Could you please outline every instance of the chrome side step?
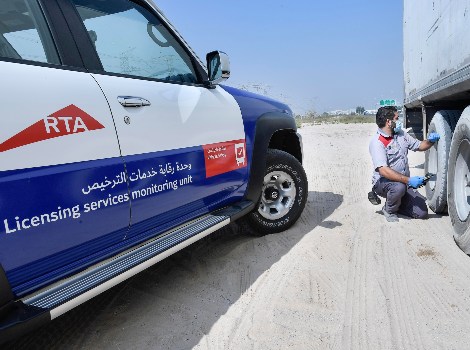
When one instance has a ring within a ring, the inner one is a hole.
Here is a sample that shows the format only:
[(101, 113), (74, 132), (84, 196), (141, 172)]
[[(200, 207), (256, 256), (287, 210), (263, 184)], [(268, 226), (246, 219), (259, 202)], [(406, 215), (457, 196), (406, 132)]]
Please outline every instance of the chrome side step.
[(207, 215), (167, 232), (163, 237), (156, 238), (111, 259), (106, 262), (80, 273), (58, 285), (23, 300), (25, 304), (50, 310), (51, 320), (57, 317), (97, 295), (127, 279), (209, 234), (230, 223), (230, 215), (218, 215)]

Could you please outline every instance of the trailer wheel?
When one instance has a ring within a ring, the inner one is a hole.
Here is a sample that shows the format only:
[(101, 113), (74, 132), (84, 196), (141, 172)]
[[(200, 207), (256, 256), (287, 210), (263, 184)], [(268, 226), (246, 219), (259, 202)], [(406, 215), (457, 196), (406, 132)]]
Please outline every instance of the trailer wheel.
[(455, 129), (456, 118), (455, 114), (461, 114), (457, 111), (437, 111), (431, 121), (428, 132), (437, 132), (440, 136), (440, 140), (427, 151), (425, 155), (425, 173), (431, 173), (436, 175), (426, 185), (426, 195), (429, 207), (434, 213), (442, 213), (446, 211), (447, 199), (447, 167), (452, 135), (452, 123)]
[(453, 133), (455, 129), (458, 122), (460, 116), (462, 112), (457, 110), (447, 110), (449, 111), (444, 111), (446, 112), (449, 119), (451, 130), (452, 134)]
[(294, 224), (300, 216), (306, 204), (308, 193), (308, 184), (305, 172), (301, 164), (295, 157), (288, 153), (277, 149), (268, 149), (265, 173), (260, 199), (255, 210), (239, 220), (240, 226), (252, 235), (259, 236), (280, 232), (286, 230)]
[(470, 254), (470, 204), (469, 200), (470, 194), (470, 105), (463, 112), (457, 124), (452, 138), (449, 156), (448, 183), (448, 210), (454, 232), (454, 238), (458, 246), (466, 253)]

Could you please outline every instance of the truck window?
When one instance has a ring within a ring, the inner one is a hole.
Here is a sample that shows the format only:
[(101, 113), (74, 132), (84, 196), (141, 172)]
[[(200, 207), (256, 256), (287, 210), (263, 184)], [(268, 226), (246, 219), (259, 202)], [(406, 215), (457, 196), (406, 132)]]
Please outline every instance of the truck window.
[(27, 60), (55, 64), (60, 64), (59, 59), (43, 14), (36, 0), (0, 0), (0, 57)]
[(150, 78), (166, 81), (171, 81), (187, 83), (197, 83), (197, 77), (189, 56), (183, 48), (159, 20), (149, 11), (145, 8), (127, 0), (107, 0), (101, 1), (73, 0), (80, 16), (96, 49), (104, 69), (107, 72)]

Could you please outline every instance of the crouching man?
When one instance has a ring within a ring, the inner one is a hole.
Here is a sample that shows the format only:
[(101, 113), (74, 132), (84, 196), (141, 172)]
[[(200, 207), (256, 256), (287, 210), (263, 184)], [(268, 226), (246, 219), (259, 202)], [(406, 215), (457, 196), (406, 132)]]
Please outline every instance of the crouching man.
[(380, 107), (376, 115), (377, 132), (372, 138), (369, 145), (369, 151), (371, 155), (374, 169), (372, 179), (373, 191), (382, 197), (387, 199), (382, 211), (388, 222), (398, 222), (397, 213), (414, 218), (425, 219), (428, 215), (428, 209), (424, 197), (414, 190), (424, 184), (424, 177), (418, 176), (410, 177), (408, 161), (408, 150), (417, 151), (425, 151), (432, 147), (434, 143), (438, 141), (440, 137), (438, 133), (431, 133), (427, 140), (420, 141), (412, 137), (401, 129), (402, 125), (398, 118), (397, 108), (393, 106)]

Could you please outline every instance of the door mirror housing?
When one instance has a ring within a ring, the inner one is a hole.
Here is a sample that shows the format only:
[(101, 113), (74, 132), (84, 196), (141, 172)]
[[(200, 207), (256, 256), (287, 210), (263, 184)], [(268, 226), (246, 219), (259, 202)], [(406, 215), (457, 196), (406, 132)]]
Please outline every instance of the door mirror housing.
[(214, 51), (206, 54), (208, 72), (209, 82), (212, 85), (216, 85), (222, 83), (230, 77), (230, 63), (229, 58), (227, 54), (221, 51)]

